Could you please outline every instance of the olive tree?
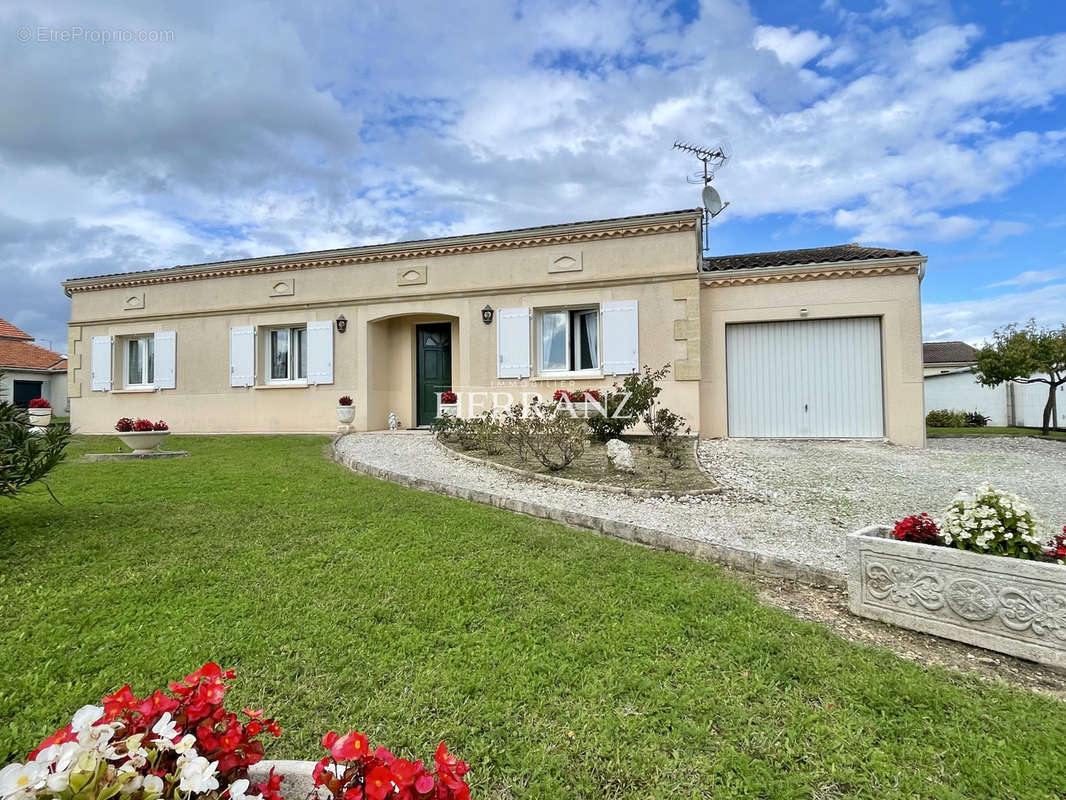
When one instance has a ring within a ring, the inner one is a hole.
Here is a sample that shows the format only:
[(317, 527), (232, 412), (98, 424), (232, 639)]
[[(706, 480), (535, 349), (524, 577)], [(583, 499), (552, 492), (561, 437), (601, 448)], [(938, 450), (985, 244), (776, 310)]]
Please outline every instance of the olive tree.
[[(63, 460), (70, 437), (70, 425), (54, 423), (41, 431), (33, 430), (26, 412), (0, 396), (0, 497), (15, 497), (27, 486), (43, 478)], [(56, 499), (50, 488), (45, 485), (49, 492)]]
[(984, 385), (994, 387), (1009, 381), (1021, 383), (1043, 383), (1049, 385), (1048, 398), (1043, 411), (1042, 432), (1046, 435), (1050, 428), (1052, 416), (1055, 409), (1057, 389), (1066, 382), (1066, 322), (1058, 328), (1039, 328), (1033, 319), (1023, 328), (1015, 322), (995, 331), (992, 342), (978, 351), (975, 372), (977, 380)]

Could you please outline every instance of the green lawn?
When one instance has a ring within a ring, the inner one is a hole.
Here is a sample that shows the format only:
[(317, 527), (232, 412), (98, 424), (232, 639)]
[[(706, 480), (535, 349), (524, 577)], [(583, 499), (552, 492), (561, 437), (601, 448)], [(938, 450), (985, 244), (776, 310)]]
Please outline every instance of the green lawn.
[[(0, 764), (20, 756), (79, 706), (128, 681), (141, 693), (210, 659), (239, 670), (233, 703), (262, 706), (281, 719), (286, 734), (267, 748), (269, 757), (314, 758), (322, 732), (354, 726), (400, 753), (428, 756), (442, 737), (471, 765), (476, 798), (1050, 798), (1066, 792), (1066, 708), (1057, 701), (900, 660), (890, 654), (845, 643), (824, 630), (758, 604), (751, 590), (716, 567), (492, 509), (408, 490), (351, 474), (323, 458), (323, 437), (172, 437), (167, 446), (191, 451), (191, 458), (152, 462), (83, 464), (68, 460), (50, 482), (64, 505), (58, 507), (39, 486), (18, 501), (0, 499)], [(117, 440), (77, 441), (71, 454), (115, 449)]]
[[(1042, 436), (1041, 428), (999, 427), (972, 427), (950, 428), (927, 427), (927, 435), (931, 437), (960, 436), (979, 436), (986, 435), (1009, 436)], [(1049, 430), (1048, 437), (1066, 440), (1066, 430)]]

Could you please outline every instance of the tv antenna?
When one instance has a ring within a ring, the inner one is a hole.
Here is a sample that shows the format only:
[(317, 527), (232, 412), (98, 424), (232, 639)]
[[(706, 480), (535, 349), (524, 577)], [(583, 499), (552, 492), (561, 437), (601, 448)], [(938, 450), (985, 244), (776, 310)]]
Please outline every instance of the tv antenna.
[(711, 184), (717, 171), (729, 160), (730, 152), (727, 144), (721, 143), (709, 148), (697, 146), (675, 140), (673, 148), (696, 156), (702, 163), (702, 173), (697, 172), (685, 177), (688, 183), (703, 185), (701, 200), (703, 211), (703, 229), (704, 251), (709, 250), (708, 236), (709, 222), (727, 208), (730, 202), (723, 202), (718, 192)]

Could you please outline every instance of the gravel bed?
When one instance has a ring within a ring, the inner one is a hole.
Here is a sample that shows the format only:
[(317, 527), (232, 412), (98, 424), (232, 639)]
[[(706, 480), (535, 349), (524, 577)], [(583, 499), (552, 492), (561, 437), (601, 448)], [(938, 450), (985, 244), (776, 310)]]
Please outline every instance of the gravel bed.
[(957, 492), (987, 482), (1027, 498), (1048, 534), (1066, 524), (1066, 495), (1062, 492), (1066, 471), (1066, 444), (1027, 438), (994, 437), (931, 440), (927, 450), (864, 442), (729, 440), (701, 442), (699, 452), (702, 467), (724, 488), (721, 495), (673, 499), (628, 497), (600, 491), (557, 486), (521, 478), (488, 465), (472, 463), (441, 453), (427, 433), (369, 433), (344, 436), (336, 446), (343, 456), (406, 475), (564, 509), (579, 509), (585, 513), (844, 573), (845, 534), (869, 524), (885, 523), (922, 510), (938, 515)]

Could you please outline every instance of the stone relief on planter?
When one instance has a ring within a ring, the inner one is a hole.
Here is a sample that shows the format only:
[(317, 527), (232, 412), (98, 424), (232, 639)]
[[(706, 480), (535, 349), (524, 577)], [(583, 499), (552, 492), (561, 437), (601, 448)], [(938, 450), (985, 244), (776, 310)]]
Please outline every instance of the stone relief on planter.
[(950, 548), (893, 540), (884, 527), (874, 526), (848, 536), (848, 577), (849, 605), (856, 614), (1056, 666), (1066, 668), (1066, 567), (1050, 563), (987, 555)]

